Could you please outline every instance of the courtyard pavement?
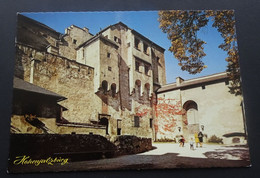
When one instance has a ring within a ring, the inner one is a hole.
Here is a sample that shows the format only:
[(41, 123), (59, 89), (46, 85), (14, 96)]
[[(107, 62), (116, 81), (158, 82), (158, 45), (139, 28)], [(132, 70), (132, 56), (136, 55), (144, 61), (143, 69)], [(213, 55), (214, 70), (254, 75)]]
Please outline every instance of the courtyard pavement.
[(190, 150), (188, 143), (183, 147), (179, 147), (179, 144), (169, 143), (153, 143), (154, 149), (147, 152), (134, 155), (126, 155), (114, 158), (95, 160), (76, 162), (70, 162), (64, 165), (56, 164), (52, 166), (45, 165), (43, 164), (36, 167), (31, 165), (15, 166), (10, 169), (13, 172), (47, 172), (70, 171), (109, 170), (149, 169), (161, 169), (184, 168), (198, 168), (205, 167), (203, 168), (216, 167), (246, 167), (250, 166), (248, 147), (244, 146), (228, 146), (218, 145), (204, 144), (202, 148), (195, 148), (195, 150)]

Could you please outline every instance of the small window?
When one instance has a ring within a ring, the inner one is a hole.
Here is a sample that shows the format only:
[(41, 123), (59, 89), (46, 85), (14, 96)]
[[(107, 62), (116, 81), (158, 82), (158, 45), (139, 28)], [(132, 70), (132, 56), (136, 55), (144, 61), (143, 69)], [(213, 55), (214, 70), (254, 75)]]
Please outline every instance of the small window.
[(108, 70), (111, 71), (112, 71), (112, 69), (109, 65), (108, 67)]
[(117, 135), (121, 135), (121, 123), (122, 121), (121, 120), (117, 120)]
[(112, 97), (115, 97), (116, 95), (116, 84), (114, 83), (111, 85)]
[(154, 119), (150, 118), (150, 128), (153, 128), (153, 120)]
[(227, 79), (225, 82), (225, 85), (229, 85), (229, 81)]
[(77, 40), (73, 39), (73, 44), (76, 44), (77, 42)]
[(103, 82), (102, 80), (102, 88), (104, 95), (107, 91), (108, 85), (108, 82), (104, 80)]
[(134, 127), (140, 127), (140, 118), (138, 116), (134, 116)]
[(121, 39), (115, 36), (114, 37), (114, 41), (117, 43), (121, 44)]
[(202, 85), (202, 89), (204, 90), (205, 89), (205, 85)]
[(111, 58), (111, 53), (108, 52), (107, 54), (107, 58)]
[(149, 66), (147, 65), (145, 65), (145, 74), (148, 75), (149, 70)]
[(114, 40), (116, 43), (118, 38), (115, 36), (114, 37)]
[(160, 60), (160, 59), (157, 55), (156, 59), (159, 64)]
[(135, 48), (139, 50), (140, 50), (140, 40), (136, 38), (135, 39)]
[(140, 71), (140, 62), (139, 61), (135, 61), (135, 69), (136, 71)]
[(143, 43), (143, 50), (145, 54), (149, 54), (148, 51), (148, 45), (145, 43)]

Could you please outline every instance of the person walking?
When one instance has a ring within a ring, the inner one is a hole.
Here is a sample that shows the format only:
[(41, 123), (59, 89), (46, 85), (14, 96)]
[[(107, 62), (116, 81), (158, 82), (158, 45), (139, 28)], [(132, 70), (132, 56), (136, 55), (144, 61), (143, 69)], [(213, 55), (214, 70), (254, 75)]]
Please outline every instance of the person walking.
[(190, 149), (193, 150), (194, 150), (194, 141), (192, 137), (190, 139)]
[(184, 147), (185, 140), (182, 134), (181, 137), (179, 141), (180, 145), (178, 146), (183, 147)]

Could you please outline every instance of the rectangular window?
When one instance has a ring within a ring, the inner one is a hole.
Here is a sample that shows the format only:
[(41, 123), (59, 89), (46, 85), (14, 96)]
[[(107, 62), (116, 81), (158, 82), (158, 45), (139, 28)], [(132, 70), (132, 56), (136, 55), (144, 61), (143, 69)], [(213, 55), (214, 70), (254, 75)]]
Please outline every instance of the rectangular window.
[(73, 39), (73, 44), (76, 44), (77, 42), (77, 40)]
[(145, 74), (148, 75), (149, 70), (149, 66), (147, 65), (143, 66), (145, 67)]
[(204, 90), (205, 89), (205, 85), (202, 85), (202, 89)]
[(225, 82), (225, 85), (229, 85), (229, 81), (227, 79)]
[(148, 45), (145, 43), (143, 43), (143, 50), (145, 54), (149, 54), (148, 51)]
[(112, 71), (112, 69), (109, 65), (108, 67), (108, 70), (111, 71)]
[(139, 127), (140, 125), (140, 118), (138, 116), (134, 116), (134, 127)]
[(135, 61), (135, 69), (136, 71), (140, 71), (140, 62), (139, 61)]
[(115, 36), (114, 37), (114, 41), (117, 43), (121, 44), (121, 39)]
[(115, 36), (114, 37), (114, 40), (116, 43), (118, 38)]
[(150, 128), (153, 128), (153, 120), (154, 119), (150, 118)]
[(134, 40), (135, 44), (135, 48), (139, 50), (140, 50), (140, 40), (136, 38)]
[(156, 59), (159, 64), (160, 60), (160, 59), (157, 55)]
[(111, 58), (111, 53), (108, 52), (107, 54), (107, 58)]
[(117, 135), (121, 135), (121, 120), (117, 120)]

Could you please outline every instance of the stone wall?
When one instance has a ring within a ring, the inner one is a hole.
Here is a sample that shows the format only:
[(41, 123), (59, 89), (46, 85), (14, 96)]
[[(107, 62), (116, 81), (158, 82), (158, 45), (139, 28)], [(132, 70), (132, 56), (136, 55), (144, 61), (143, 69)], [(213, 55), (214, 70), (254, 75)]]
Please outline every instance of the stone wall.
[(41, 158), (41, 159), (50, 157), (54, 158), (56, 157), (69, 158), (69, 161), (77, 160), (82, 159), (80, 160), (97, 159), (102, 158), (102, 156), (107, 155), (108, 157), (113, 156), (116, 150), (116, 146), (112, 143), (107, 140), (106, 138), (99, 135), (74, 134), (62, 134), (64, 135), (56, 134), (10, 134), (10, 163), (12, 163), (16, 156), (21, 156), (25, 156), (23, 155), (29, 156), (34, 159)]
[(142, 138), (134, 136), (126, 135), (122, 136), (118, 136), (115, 140), (114, 143), (117, 147), (117, 151), (116, 154), (119, 155), (124, 155), (141, 153), (147, 151), (152, 150), (152, 139), (150, 138)]
[[(45, 125), (48, 130), (49, 133), (56, 134), (69, 134), (73, 133), (80, 134), (84, 134), (97, 133), (101, 135), (105, 135), (105, 127), (95, 127), (74, 125), (73, 127), (73, 124), (69, 125), (63, 124), (64, 125), (58, 124), (57, 126), (56, 122), (56, 118), (44, 118), (38, 117), (39, 120)], [(42, 129), (38, 128), (33, 126), (25, 120), (24, 116), (14, 115), (12, 115), (11, 120), (11, 127), (15, 128), (16, 129), (15, 133), (21, 133), (38, 134), (42, 134), (44, 133)]]
[[(160, 107), (157, 106), (158, 119), (157, 117), (158, 124), (157, 122), (158, 127), (157, 138), (167, 138), (172, 139), (180, 135), (184, 135), (186, 140), (195, 135), (190, 133), (191, 129), (192, 129), (189, 124), (189, 119), (187, 118), (189, 113), (185, 111), (184, 104), (190, 102), (196, 103), (197, 107), (194, 111), (194, 116), (196, 120), (197, 124), (197, 129), (200, 130), (209, 138), (214, 135), (223, 139), (223, 135), (235, 132), (245, 133), (245, 129), (241, 104), (242, 100), (241, 96), (236, 96), (229, 93), (228, 84), (227, 86), (224, 80), (222, 81), (217, 81), (209, 83), (200, 84), (196, 86), (192, 87), (190, 86), (186, 88), (171, 90), (173, 91), (168, 91), (158, 94), (158, 105), (164, 104)], [(226, 144), (231, 142), (225, 141)]]
[[(93, 78), (94, 69), (85, 65), (70, 60), (65, 58), (47, 53), (43, 53), (44, 57), (43, 59), (37, 59), (31, 68), (32, 61), (30, 56), (34, 55), (32, 54), (39, 52), (32, 48), (21, 45), (17, 45), (17, 52), (15, 76), (29, 82), (31, 77), (33, 79), (32, 83), (36, 85), (59, 94), (69, 99), (66, 100), (59, 103), (70, 110), (68, 112), (64, 112), (63, 115), (68, 121), (87, 122), (91, 117), (91, 112), (94, 108), (93, 104), (91, 104), (95, 94), (93, 89), (94, 85)], [(31, 71), (33, 67), (33, 74)]]

